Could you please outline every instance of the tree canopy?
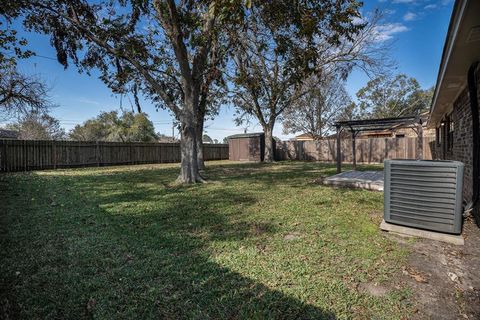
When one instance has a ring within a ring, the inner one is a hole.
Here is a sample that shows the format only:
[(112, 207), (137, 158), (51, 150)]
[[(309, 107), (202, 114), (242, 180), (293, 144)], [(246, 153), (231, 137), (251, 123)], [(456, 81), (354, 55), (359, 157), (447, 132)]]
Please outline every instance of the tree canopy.
[[(4, 119), (19, 118), (24, 117), (33, 112), (43, 112), (54, 106), (50, 100), (48, 94), (50, 89), (43, 79), (36, 75), (29, 75), (19, 72), (17, 68), (17, 59), (22, 59), (27, 58), (33, 55), (32, 51), (25, 49), (27, 42), (25, 38), (18, 38), (17, 31), (4, 27), (6, 21), (0, 21), (0, 117)], [(2, 13), (2, 9), (0, 9), (0, 14)]]
[(148, 118), (146, 114), (142, 113), (124, 112), (119, 115), (118, 111), (113, 111), (109, 112), (103, 112), (94, 119), (87, 120), (84, 124), (75, 126), (69, 134), (70, 139), (81, 141), (99, 141), (122, 142), (155, 142), (157, 137), (153, 123)]
[[(372, 70), (377, 68), (379, 64), (378, 54), (383, 51), (374, 39), (377, 16), (373, 17), (371, 22), (363, 22), (360, 12), (361, 3), (353, 0), (345, 1), (308, 1), (300, 2), (295, 6), (285, 2), (268, 2), (264, 11), (254, 7), (246, 18), (247, 22), (246, 27), (239, 33), (234, 52), (234, 68), (231, 76), (234, 85), (232, 97), (233, 103), (238, 109), (237, 122), (242, 123), (252, 117), (260, 123), (265, 134), (265, 161), (273, 161), (273, 151), (272, 134), (275, 123), (280, 120), (287, 109), (292, 108), (308, 93), (308, 86), (303, 85), (304, 81), (316, 75), (319, 79), (329, 74), (335, 74), (344, 79), (354, 67)], [(289, 7), (283, 10), (278, 10), (282, 5)], [(371, 49), (377, 47), (377, 51)]]
[(58, 120), (47, 114), (36, 111), (33, 111), (25, 115), (24, 115), (16, 122), (7, 126), (8, 129), (14, 130), (19, 132), (19, 139), (26, 140), (62, 140), (66, 138), (65, 130), (61, 126)]
[(65, 67), (76, 66), (80, 72), (90, 72), (93, 68), (99, 71), (101, 80), (115, 92), (132, 92), (142, 94), (159, 108), (168, 108), (180, 124), (182, 164), (179, 181), (189, 183), (203, 180), (199, 173), (197, 152), (201, 152), (201, 137), (198, 133), (202, 128), (207, 107), (217, 101), (211, 97), (211, 90), (217, 82), (221, 82), (221, 67), (226, 58), (225, 49), (228, 42), (228, 30), (242, 25), (245, 3), (241, 1), (190, 1), (156, 0), (149, 1), (127, 0), (89, 2), (76, 0), (10, 0), (3, 3), (0, 13), (9, 19), (20, 18), (27, 30), (49, 35), (52, 46), (56, 49), (58, 61)]
[(382, 75), (370, 81), (362, 88), (357, 92), (358, 104), (361, 113), (367, 118), (383, 118), (407, 116), (417, 115), (427, 111), (431, 102), (433, 95), (433, 88), (422, 90), (417, 80), (404, 74), (396, 75)]
[(213, 143), (213, 139), (207, 134), (203, 134), (203, 135), (202, 139), (204, 143), (209, 143), (209, 144)]
[(351, 106), (352, 102), (344, 86), (344, 82), (337, 76), (330, 76), (324, 77), (320, 80), (315, 76), (307, 80), (303, 84), (306, 94), (292, 104), (291, 108), (286, 109), (283, 121), (283, 129), (284, 133), (307, 133), (315, 139), (320, 139), (329, 133), (335, 121), (346, 114)]

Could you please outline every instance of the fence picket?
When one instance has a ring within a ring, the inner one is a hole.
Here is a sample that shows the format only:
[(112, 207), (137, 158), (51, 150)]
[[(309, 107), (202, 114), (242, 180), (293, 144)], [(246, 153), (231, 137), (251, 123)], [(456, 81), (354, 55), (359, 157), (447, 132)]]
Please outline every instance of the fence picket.
[[(176, 143), (127, 143), (105, 142), (49, 141), (17, 140), (0, 139), (0, 172), (6, 172), (76, 167), (119, 165), (134, 164), (180, 162), (180, 145)], [(204, 145), (205, 160), (215, 160), (228, 159), (228, 144), (219, 145)]]

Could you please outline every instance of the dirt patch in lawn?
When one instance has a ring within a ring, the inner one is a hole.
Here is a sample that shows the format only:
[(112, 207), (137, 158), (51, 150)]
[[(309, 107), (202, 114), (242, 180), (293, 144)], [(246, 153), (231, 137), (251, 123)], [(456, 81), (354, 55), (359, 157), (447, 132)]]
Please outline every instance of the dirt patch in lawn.
[(457, 246), (437, 241), (422, 239), (411, 240), (391, 234), (387, 235), (403, 246), (407, 246), (410, 252), (407, 265), (403, 267), (395, 281), (395, 286), (407, 287), (411, 288), (416, 314), (411, 318), (420, 319), (480, 319), (480, 230), (472, 220), (465, 221), (463, 234), (465, 238), (465, 246)]

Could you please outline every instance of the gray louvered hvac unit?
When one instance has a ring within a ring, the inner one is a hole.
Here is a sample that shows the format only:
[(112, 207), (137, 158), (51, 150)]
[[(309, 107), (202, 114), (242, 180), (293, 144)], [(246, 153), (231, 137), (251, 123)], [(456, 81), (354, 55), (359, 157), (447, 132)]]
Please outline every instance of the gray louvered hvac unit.
[(433, 161), (411, 160), (386, 160), (384, 164), (385, 170), (384, 193), (384, 218), (386, 222), (396, 224), (454, 234), (460, 234), (462, 227), (462, 193), (464, 164), (457, 161)]

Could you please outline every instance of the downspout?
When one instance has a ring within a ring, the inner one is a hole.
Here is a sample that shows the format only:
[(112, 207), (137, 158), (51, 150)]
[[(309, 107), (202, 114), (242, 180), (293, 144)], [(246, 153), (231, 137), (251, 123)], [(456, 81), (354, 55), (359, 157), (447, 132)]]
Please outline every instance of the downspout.
[(478, 89), (476, 81), (477, 79), (477, 69), (480, 62), (476, 61), (470, 66), (467, 77), (472, 119), (472, 125), (473, 153), (472, 170), (473, 190), (471, 206), (468, 210), (472, 210), (473, 215), (478, 226), (480, 227), (480, 210), (479, 206), (480, 188), (480, 131), (479, 117), (478, 94)]

